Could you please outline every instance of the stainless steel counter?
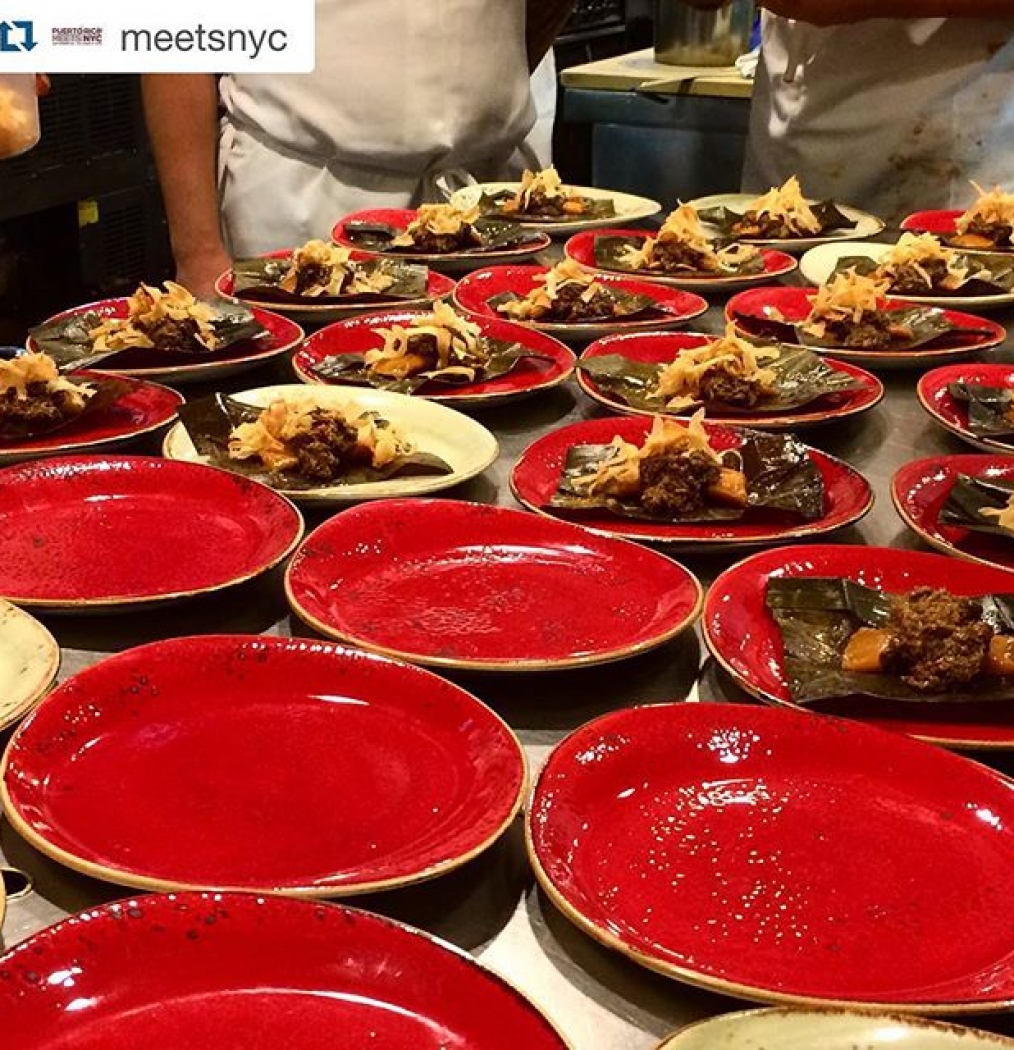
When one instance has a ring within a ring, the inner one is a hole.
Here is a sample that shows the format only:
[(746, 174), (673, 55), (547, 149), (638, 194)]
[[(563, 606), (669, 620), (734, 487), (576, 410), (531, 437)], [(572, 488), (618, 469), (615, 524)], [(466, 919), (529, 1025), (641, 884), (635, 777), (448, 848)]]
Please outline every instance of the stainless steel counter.
[[(742, 1004), (659, 977), (601, 947), (570, 924), (537, 889), (527, 864), (519, 821), (495, 847), (460, 871), (420, 887), (349, 901), (435, 933), (471, 951), (526, 992), (550, 1016), (577, 1050), (648, 1050), (674, 1029), (701, 1017), (737, 1008)], [(536, 771), (554, 744), (579, 725), (606, 711), (640, 702), (669, 700), (720, 701), (745, 699), (708, 659), (698, 636), (691, 633), (651, 654), (604, 668), (544, 675), (456, 676), (456, 680), (494, 707), (520, 735)], [(845, 459), (865, 474), (876, 490), (877, 504), (865, 522), (833, 537), (837, 542), (920, 548), (893, 511), (889, 494), (891, 474), (904, 462), (926, 455), (963, 451), (961, 443), (935, 427), (920, 409), (913, 391), (916, 372), (886, 373), (887, 397), (877, 409), (854, 421), (803, 432), (806, 441)], [(309, 631), (289, 616), (277, 573), (221, 595), (160, 611), (111, 617), (46, 617), (64, 652), (60, 680), (112, 653), (147, 641), (187, 634), (222, 632), (308, 635)], [(508, 481), (510, 468), (524, 447), (539, 435), (570, 422), (603, 414), (571, 384), (562, 389), (475, 414), (500, 438), (501, 458), (485, 475), (448, 494), (456, 498), (513, 506)], [(0, 851), (6, 862), (33, 875), (36, 892), (10, 902), (2, 935), (7, 947), (69, 913), (130, 893), (71, 873), (32, 849), (5, 823), (0, 826)], [(706, 582), (737, 558), (701, 555), (681, 559)], [(236, 390), (280, 380), (280, 369), (246, 374), (231, 385)], [(1014, 1019), (975, 1019), (979, 1026), (1014, 1032)], [(721, 313), (716, 307), (694, 327), (719, 332)], [(1014, 759), (994, 755), (989, 763), (1014, 773)], [(1014, 340), (993, 358), (1014, 360)], [(314, 527), (322, 518), (310, 514), (307, 526)]]

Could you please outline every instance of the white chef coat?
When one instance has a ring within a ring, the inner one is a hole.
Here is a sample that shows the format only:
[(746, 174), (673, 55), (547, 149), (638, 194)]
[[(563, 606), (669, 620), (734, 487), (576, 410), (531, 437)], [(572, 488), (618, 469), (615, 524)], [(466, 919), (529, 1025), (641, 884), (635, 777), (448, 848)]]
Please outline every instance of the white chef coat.
[[(232, 75), (220, 81), (224, 111), (219, 168), (221, 208), (228, 247), (239, 257), (327, 236), (334, 222), (344, 214), (367, 207), (406, 207), (439, 197), (434, 182), (444, 171), (462, 169), (480, 180), (503, 178), (536, 161), (533, 150), (518, 151), (539, 116), (527, 70), (524, 0), (317, 0), (317, 69), (310, 76)], [(545, 101), (547, 81), (544, 68), (536, 81)], [(549, 72), (555, 101), (555, 76)]]
[(743, 189), (758, 193), (798, 173), (808, 196), (835, 199), (863, 207), (894, 223), (915, 209), (965, 207), (975, 195), (970, 178), (988, 188), (997, 183), (1014, 190), (1014, 19), (875, 19), (855, 24), (822, 28), (765, 13)]

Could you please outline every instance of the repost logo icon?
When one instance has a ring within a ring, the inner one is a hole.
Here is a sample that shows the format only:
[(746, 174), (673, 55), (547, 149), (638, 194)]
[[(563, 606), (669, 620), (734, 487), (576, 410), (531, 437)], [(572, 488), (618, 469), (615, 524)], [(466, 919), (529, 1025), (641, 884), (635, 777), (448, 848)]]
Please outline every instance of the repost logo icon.
[(37, 45), (34, 35), (34, 23), (30, 20), (24, 20), (8, 21), (0, 20), (0, 53), (8, 53), (31, 52)]

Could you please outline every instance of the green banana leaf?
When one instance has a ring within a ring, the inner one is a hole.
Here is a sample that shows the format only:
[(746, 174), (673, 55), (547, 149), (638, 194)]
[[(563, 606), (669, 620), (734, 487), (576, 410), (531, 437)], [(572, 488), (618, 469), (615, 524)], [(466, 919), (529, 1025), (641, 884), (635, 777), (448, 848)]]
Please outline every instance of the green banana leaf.
[(939, 520), (942, 524), (1000, 536), (1014, 540), (1014, 532), (999, 526), (995, 517), (984, 515), (983, 510), (1005, 510), (1014, 491), (1014, 482), (982, 477), (978, 478), (959, 473), (939, 516)]
[(1014, 444), (1014, 419), (1008, 418), (1008, 413), (1014, 405), (1014, 390), (1007, 387), (997, 387), (959, 382), (948, 385), (948, 391), (955, 400), (966, 404), (968, 415), (968, 427), (972, 434), (997, 440), (1005, 438), (1012, 439), (1007, 443)]
[[(397, 477), (450, 474), (454, 469), (437, 455), (418, 451), (396, 459), (382, 468), (357, 467), (349, 471), (338, 480), (329, 482), (307, 478), (290, 471), (269, 471), (257, 460), (235, 460), (228, 455), (228, 444), (231, 433), (239, 424), (257, 421), (263, 409), (220, 393), (187, 403), (179, 409), (178, 415), (198, 453), (214, 465), (262, 482), (282, 491), (299, 491), (381, 481)], [(377, 414), (373, 414), (379, 426), (389, 425)]]
[[(829, 699), (864, 696), (896, 701), (935, 702), (1014, 700), (1014, 678), (995, 679), (976, 684), (966, 692), (928, 693), (918, 691), (892, 675), (846, 672), (841, 668), (843, 654), (852, 635), (861, 627), (883, 627), (890, 615), (890, 596), (847, 579), (835, 578), (772, 578), (768, 580), (766, 602), (783, 638), (784, 666), (793, 701), (802, 705)], [(1014, 634), (1014, 595), (992, 595), (981, 598), (983, 620), (1001, 634)]]
[[(929, 289), (923, 294), (942, 297), (991, 296), (1014, 291), (1014, 259), (1009, 255), (994, 253), (971, 254), (959, 253), (970, 266), (972, 275), (965, 283), (954, 289)], [(878, 272), (879, 262), (867, 256), (846, 256), (839, 259), (834, 268), (835, 275), (851, 269), (864, 276), (874, 275)]]
[[(746, 276), (764, 272), (765, 266), (764, 258), (760, 254), (717, 272), (699, 271), (687, 265), (666, 269), (637, 269), (624, 260), (626, 253), (631, 249), (640, 249), (644, 243), (643, 239), (611, 235), (596, 237), (594, 241), (594, 254), (596, 265), (603, 269), (639, 275), (649, 278), (657, 274), (718, 279), (725, 277)], [(715, 248), (723, 246), (716, 242)]]
[[(474, 225), (481, 242), (473, 247), (446, 254), (481, 254), (485, 252), (494, 252), (542, 241), (542, 235), (517, 223), (493, 219), (478, 219)], [(404, 233), (403, 229), (386, 223), (354, 221), (346, 223), (344, 228), (345, 236), (356, 246), (365, 250), (390, 253), (429, 254), (411, 246), (393, 246), (391, 242)]]
[(748, 506), (744, 508), (713, 506), (676, 517), (652, 515), (635, 501), (618, 500), (612, 497), (581, 494), (574, 485), (577, 479), (593, 474), (611, 457), (612, 449), (609, 445), (574, 445), (569, 451), (557, 491), (549, 502), (549, 507), (575, 511), (604, 510), (620, 518), (676, 523), (716, 522), (755, 519), (762, 514), (809, 521), (819, 519), (824, 514), (824, 492), (822, 475), (802, 444), (790, 436), (743, 431), (745, 439), (740, 449), (722, 454), (725, 465), (743, 472), (747, 479)]
[[(822, 201), (812, 204), (811, 208), (820, 224), (820, 230), (817, 234), (808, 233), (799, 235), (799, 239), (805, 239), (835, 231), (856, 228), (857, 222), (847, 217), (833, 201)], [(699, 216), (701, 221), (718, 227), (724, 235), (734, 238), (737, 236), (734, 226), (743, 218), (745, 211), (735, 211), (723, 206), (699, 210)], [(753, 239), (740, 236), (740, 239)], [(755, 238), (765, 240), (771, 238)]]
[[(740, 409), (717, 402), (707, 402), (704, 407), (728, 413), (740, 411), (744, 414), (779, 413), (803, 407), (825, 397), (859, 388), (862, 384), (846, 373), (832, 367), (820, 356), (807, 349), (782, 345), (778, 347), (779, 357), (763, 362), (763, 367), (771, 369), (776, 375), (772, 394), (752, 409)], [(665, 399), (654, 394), (663, 365), (636, 361), (615, 354), (581, 360), (578, 366), (602, 391), (639, 410), (672, 415), (687, 415), (699, 405), (679, 411), (666, 410)]]
[(483, 215), (502, 217), (516, 223), (551, 222), (555, 223), (578, 222), (611, 217), (616, 215), (615, 203), (611, 199), (579, 197), (586, 209), (579, 215), (558, 215), (546, 212), (531, 211), (520, 213), (503, 211), (504, 204), (515, 197), (514, 191), (505, 190), (492, 194), (483, 194), (477, 204)]
[(359, 272), (368, 275), (380, 272), (394, 279), (394, 283), (382, 292), (370, 292), (332, 296), (317, 296), (297, 295), (278, 286), (289, 273), (291, 266), (289, 258), (255, 258), (237, 261), (233, 266), (234, 282), (234, 294), (259, 300), (293, 304), (316, 305), (367, 305), (401, 299), (408, 300), (423, 299), (427, 297), (429, 272), (427, 267), (389, 259), (356, 261), (350, 265)]

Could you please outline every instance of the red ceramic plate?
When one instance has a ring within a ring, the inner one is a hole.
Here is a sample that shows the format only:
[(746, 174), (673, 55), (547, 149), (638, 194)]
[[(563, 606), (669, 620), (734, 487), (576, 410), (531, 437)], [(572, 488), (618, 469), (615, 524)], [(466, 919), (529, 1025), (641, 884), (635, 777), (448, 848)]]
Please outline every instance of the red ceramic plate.
[[(409, 261), (426, 263), (436, 268), (457, 271), (502, 262), (524, 260), (550, 247), (553, 241), (547, 234), (529, 230), (532, 239), (520, 246), (492, 251), (469, 251), (436, 254), (407, 252), (373, 253), (368, 254), (383, 254)], [(417, 215), (416, 210), (404, 209), (372, 209), (349, 214), (339, 221), (332, 230), (332, 238), (336, 243), (353, 248), (358, 246), (345, 233), (346, 222), (360, 222), (385, 224), (404, 231)]]
[(906, 1012), (939, 1013), (1007, 1009), (1014, 1000), (1014, 784), (998, 773), (937, 748), (853, 722), (752, 706), (684, 703), (624, 710), (601, 717), (570, 736), (553, 752), (537, 783), (528, 819), (530, 853), (540, 882), (565, 914), (597, 939), (661, 973), (736, 996), (774, 1002), (881, 1005)]
[(901, 229), (916, 232), (928, 232), (939, 235), (952, 236), (956, 233), (956, 221), (964, 212), (960, 209), (937, 209), (913, 212), (901, 222)]
[(1014, 571), (1014, 539), (950, 526), (940, 522), (939, 515), (959, 474), (1014, 482), (1014, 455), (1003, 456), (986, 454), (933, 457), (912, 462), (902, 467), (892, 479), (891, 493), (895, 508), (906, 524), (931, 546), (960, 558)]
[[(365, 304), (343, 304), (339, 299), (323, 303), (308, 299), (304, 302), (280, 302), (273, 300), (262, 301), (246, 293), (237, 298), (298, 320), (317, 321), (331, 321), (358, 314), (380, 310), (416, 308), (424, 306), (429, 301), (447, 297), (453, 293), (455, 281), (449, 277), (430, 271), (426, 297), (418, 300), (392, 299)], [(218, 277), (215, 288), (219, 295), (229, 298), (234, 298), (234, 273), (230, 270)], [(292, 255), (292, 248), (264, 254), (264, 258), (287, 259)], [(374, 257), (367, 252), (357, 251), (352, 254), (352, 260), (358, 261)]]
[[(650, 418), (602, 418), (576, 423), (549, 433), (528, 446), (511, 473), (511, 488), (520, 503), (539, 514), (574, 522), (596, 532), (644, 542), (675, 544), (697, 551), (710, 547), (732, 548), (782, 542), (828, 533), (859, 521), (872, 508), (874, 496), (869, 484), (860, 474), (841, 461), (811, 448), (808, 454), (820, 469), (825, 488), (825, 514), (820, 520), (809, 522), (774, 520), (674, 524), (624, 519), (599, 511), (575, 512), (547, 507), (559, 483), (569, 449), (578, 444), (607, 444), (617, 435), (640, 446), (652, 427)], [(739, 447), (742, 439), (738, 431), (722, 426), (704, 423), (715, 447), (722, 450)]]
[[(572, 351), (552, 337), (503, 320), (475, 318), (485, 336), (493, 339), (520, 344), (541, 357), (521, 360), (512, 372), (492, 380), (464, 385), (430, 384), (425, 390), (426, 398), (454, 405), (477, 404), (501, 400), (548, 389), (563, 383), (574, 371), (576, 358)], [(331, 325), (312, 335), (294, 357), (293, 365), (299, 379), (306, 383), (323, 383), (311, 369), (332, 354), (361, 353), (384, 345), (378, 329), (396, 324), (409, 324), (420, 311), (397, 311), (364, 315)]]
[[(796, 270), (798, 266), (798, 260), (789, 254), (771, 249), (760, 249), (764, 265), (763, 270), (755, 274), (732, 276), (668, 276), (647, 271), (641, 272), (638, 276), (657, 283), (705, 291), (711, 289), (724, 290), (771, 282)], [(631, 273), (626, 270), (610, 271), (597, 263), (595, 253), (595, 241), (601, 237), (621, 237), (644, 241), (655, 234), (642, 229), (606, 229), (578, 233), (565, 243), (565, 254), (588, 269), (603, 272)]]
[[(629, 318), (593, 323), (546, 323), (524, 322), (524, 326), (574, 341), (582, 341), (622, 332), (653, 330), (680, 325), (705, 312), (709, 304), (701, 296), (666, 285), (612, 275), (603, 275), (597, 278), (601, 283), (623, 289), (631, 294), (647, 296), (654, 300), (656, 308), (648, 319)], [(502, 266), (480, 270), (466, 276), (459, 282), (454, 295), (455, 302), (463, 309), (477, 316), (493, 319), (501, 317), (490, 303), (493, 298), (511, 292), (523, 297), (536, 287), (535, 279), (549, 271), (544, 266)]]
[[(303, 340), (304, 332), (295, 322), (278, 314), (253, 307), (254, 316), (267, 330), (267, 334), (255, 339), (244, 340), (226, 349), (206, 355), (148, 350), (123, 351), (100, 370), (128, 377), (177, 383), (220, 379), (249, 369), (294, 350)], [(62, 312), (50, 320), (57, 320), (94, 311), (104, 317), (127, 317), (127, 298), (104, 300)], [(38, 351), (37, 345), (30, 337), (26, 345), (29, 350)]]
[[(63, 864), (98, 878), (145, 889), (226, 888), (330, 896), (367, 892), (432, 878), (476, 856), (503, 832), (519, 811), (527, 777), (522, 746), (499, 718), (468, 693), (421, 669), (324, 643), (269, 637), (207, 636), (159, 642), (122, 653), (78, 674), (52, 693), (9, 743), (3, 765), (3, 803), (7, 817), (27, 840)], [(88, 722), (72, 735), (65, 728), (86, 710)]]
[[(185, 400), (177, 392), (154, 383), (123, 378), (128, 390), (116, 402), (52, 433), (25, 440), (0, 440), (0, 463), (80, 451), (107, 448), (139, 438), (169, 424), (176, 416), (177, 409)], [(77, 377), (100, 379), (100, 375), (88, 372), (77, 372)]]
[(0, 595), (19, 605), (76, 611), (152, 603), (197, 595), (248, 580), (277, 564), (293, 550), (302, 535), (302, 519), (293, 505), (269, 488), (237, 475), (203, 466), (145, 457), (79, 456), (43, 460), (0, 469)]
[(696, 620), (701, 602), (701, 585), (686, 569), (665, 557), (632, 544), (594, 535), (573, 525), (492, 506), (441, 500), (390, 500), (382, 504), (360, 505), (326, 522), (310, 536), (294, 557), (286, 576), (286, 591), (296, 613), (316, 630), (366, 648), (439, 667), (515, 672), (591, 665), (633, 656), (673, 638)]
[[(756, 554), (721, 574), (708, 592), (703, 624), (705, 640), (719, 664), (749, 693), (771, 703), (793, 706), (784, 671), (781, 635), (764, 602), (768, 577), (844, 577), (897, 594), (922, 585), (945, 588), (957, 594), (971, 596), (989, 593), (1014, 593), (1014, 575), (992, 567), (961, 563), (941, 555), (875, 547), (817, 545), (766, 551)], [(1006, 749), (1014, 747), (1014, 730), (1009, 705), (1001, 703), (931, 703), (891, 702), (858, 696), (819, 705), (820, 710), (851, 717), (947, 746), (980, 749)]]
[[(946, 309), (943, 313), (956, 327), (974, 330), (967, 332), (953, 332), (933, 343), (931, 347), (897, 351), (813, 348), (841, 359), (874, 367), (903, 367), (945, 362), (999, 345), (1006, 339), (1005, 329), (1000, 325), (977, 316)], [(758, 337), (765, 334), (764, 320), (772, 317), (793, 323), (805, 319), (810, 310), (810, 304), (816, 288), (768, 287), (739, 293), (730, 299), (726, 308), (726, 316), (744, 335)], [(900, 300), (888, 298), (887, 305), (894, 307), (909, 305)]]
[(377, 1050), (566, 1050), (566, 1042), (526, 999), (459, 949), (381, 917), (335, 905), (245, 894), (152, 895), (104, 905), (44, 930), (0, 957), (0, 1009), (6, 1039), (20, 1050), (181, 1050), (336, 1050), (336, 1046)]
[(921, 405), (932, 418), (946, 429), (974, 447), (989, 451), (995, 450), (1014, 455), (1014, 442), (1007, 444), (996, 439), (974, 435), (968, 428), (968, 414), (966, 406), (952, 397), (949, 392), (949, 386), (961, 382), (991, 386), (1014, 388), (1014, 366), (1005, 364), (969, 363), (941, 367), (924, 374), (918, 382), (917, 393)]
[[(884, 397), (884, 387), (879, 379), (855, 365), (829, 358), (827, 363), (837, 371), (849, 376), (860, 385), (855, 389), (826, 397), (807, 405), (779, 414), (767, 412), (720, 415), (709, 413), (709, 421), (769, 430), (793, 429), (841, 419), (867, 411), (877, 405)], [(683, 352), (700, 346), (715, 339), (715, 335), (676, 332), (672, 333), (638, 333), (606, 337), (591, 344), (582, 354), (580, 361), (617, 354), (637, 362), (665, 364), (670, 363)], [(614, 411), (631, 415), (652, 415), (648, 411), (634, 408), (599, 387), (592, 378), (578, 368), (577, 374), (579, 385), (586, 394)]]

